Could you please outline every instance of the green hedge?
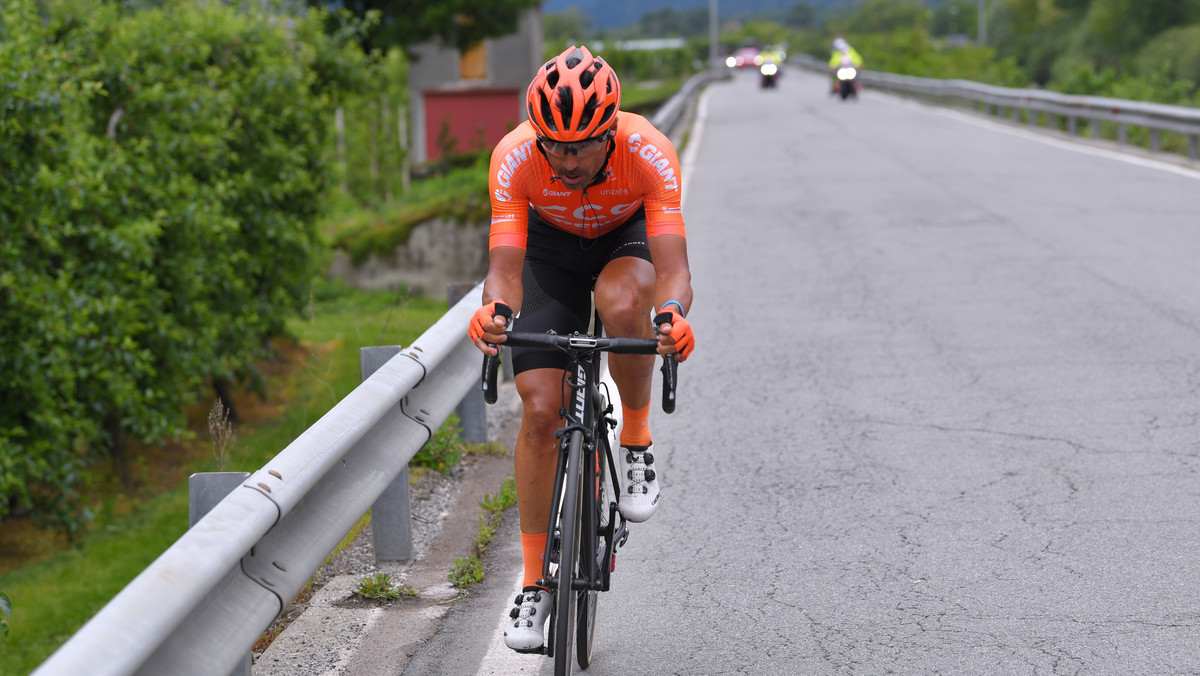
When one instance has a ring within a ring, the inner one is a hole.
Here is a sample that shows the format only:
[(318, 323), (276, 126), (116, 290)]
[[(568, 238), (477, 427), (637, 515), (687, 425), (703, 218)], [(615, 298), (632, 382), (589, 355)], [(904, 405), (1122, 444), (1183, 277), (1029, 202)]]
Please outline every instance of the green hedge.
[(58, 3), (58, 12), (40, 17), (33, 0), (7, 0), (0, 16), (0, 168), (6, 179), (0, 191), (0, 329), (6, 347), (0, 360), (0, 517), (19, 509), (73, 532), (87, 519), (80, 493), (89, 463), (109, 453), (120, 463), (125, 437), (155, 442), (182, 433), (184, 408), (210, 380), (248, 377), (265, 344), (303, 304), (319, 252), (314, 224), (326, 187), (325, 157), (335, 92), (361, 84), (362, 55), (354, 45), (327, 38), (320, 13), (294, 19), (221, 3), (169, 3), (159, 9), (130, 13), (111, 3)]

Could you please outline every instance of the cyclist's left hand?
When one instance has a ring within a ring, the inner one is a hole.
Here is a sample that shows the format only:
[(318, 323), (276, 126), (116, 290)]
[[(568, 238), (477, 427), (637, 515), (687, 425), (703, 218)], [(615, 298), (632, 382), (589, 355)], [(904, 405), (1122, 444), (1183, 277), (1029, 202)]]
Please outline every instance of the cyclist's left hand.
[(662, 355), (676, 354), (676, 359), (681, 362), (687, 360), (695, 346), (695, 337), (689, 322), (681, 315), (671, 309), (658, 314), (654, 319), (659, 341), (658, 353)]

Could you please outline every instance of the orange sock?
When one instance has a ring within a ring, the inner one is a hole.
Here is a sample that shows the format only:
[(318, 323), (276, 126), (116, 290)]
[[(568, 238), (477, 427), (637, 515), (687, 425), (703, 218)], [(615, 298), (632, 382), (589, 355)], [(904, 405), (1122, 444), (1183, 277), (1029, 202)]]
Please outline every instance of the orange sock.
[(625, 446), (649, 446), (651, 442), (651, 436), (648, 424), (650, 406), (649, 402), (640, 409), (632, 409), (622, 403), (624, 423), (620, 435), (620, 445)]
[(543, 559), (547, 538), (547, 533), (529, 534), (522, 532), (521, 539), (524, 567), (524, 579), (521, 587), (537, 586), (536, 581), (542, 577)]

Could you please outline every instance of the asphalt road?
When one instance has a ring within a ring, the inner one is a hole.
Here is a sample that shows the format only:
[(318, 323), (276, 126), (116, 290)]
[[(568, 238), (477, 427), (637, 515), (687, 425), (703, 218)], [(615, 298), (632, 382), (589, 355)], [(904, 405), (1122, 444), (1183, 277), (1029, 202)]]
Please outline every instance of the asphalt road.
[[(1134, 159), (866, 91), (856, 104), (827, 97), (823, 79), (789, 70), (776, 91), (761, 91), (749, 73), (708, 88), (685, 157), (685, 213), (696, 294), (692, 315), (699, 347), (680, 373), (679, 411), (651, 419), (666, 496), (656, 517), (634, 529), (619, 557), (612, 592), (602, 597), (592, 674), (1174, 674), (1200, 670), (1200, 172)], [(489, 582), (453, 609), (404, 674), (549, 674), (549, 660), (505, 651), (499, 631), (520, 570), (512, 523), (489, 559)]]

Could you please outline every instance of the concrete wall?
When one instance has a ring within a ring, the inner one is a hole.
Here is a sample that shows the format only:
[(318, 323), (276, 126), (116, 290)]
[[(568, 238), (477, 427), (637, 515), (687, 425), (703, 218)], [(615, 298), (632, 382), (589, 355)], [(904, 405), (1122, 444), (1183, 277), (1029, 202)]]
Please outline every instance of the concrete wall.
[(415, 227), (407, 245), (397, 247), (391, 257), (385, 259), (372, 255), (362, 264), (356, 267), (351, 262), (348, 254), (338, 252), (330, 266), (330, 275), (344, 280), (353, 287), (372, 290), (394, 288), (404, 285), (414, 294), (434, 298), (445, 298), (447, 284), (452, 282), (481, 281), (486, 274), (488, 262), (488, 223), (458, 225), (452, 221), (436, 219)]

